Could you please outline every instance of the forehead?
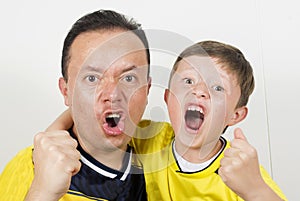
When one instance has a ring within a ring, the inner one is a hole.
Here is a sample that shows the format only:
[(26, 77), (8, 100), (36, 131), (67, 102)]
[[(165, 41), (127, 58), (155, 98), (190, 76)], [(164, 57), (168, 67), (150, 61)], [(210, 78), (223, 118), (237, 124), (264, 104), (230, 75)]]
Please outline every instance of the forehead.
[(219, 62), (218, 58), (215, 58), (207, 56), (203, 56), (193, 55), (194, 56), (189, 56), (184, 58), (176, 64), (177, 66), (176, 70), (173, 75), (177, 75), (182, 76), (182, 74), (187, 75), (191, 75), (201, 77), (201, 79), (205, 80), (209, 83), (212, 82), (228, 80), (229, 81), (236, 86), (237, 82), (236, 75), (230, 71), (226, 64)]
[(181, 72), (191, 73), (195, 75), (202, 76), (200, 77), (205, 78), (210, 79), (210, 78), (218, 76), (222, 71), (221, 65), (217, 63), (217, 60), (213, 58), (207, 56), (203, 56), (193, 55), (194, 56), (189, 56), (184, 58), (180, 61), (177, 64), (177, 68), (175, 73), (183, 73)]
[(83, 33), (78, 36), (74, 41), (71, 47), (70, 52), (70, 66), (82, 67), (84, 63), (93, 66), (103, 65), (107, 66), (113, 63), (121, 58), (127, 57), (138, 61), (138, 59), (147, 61), (146, 53), (145, 48), (142, 42), (133, 32), (117, 29), (115, 30), (100, 30)]

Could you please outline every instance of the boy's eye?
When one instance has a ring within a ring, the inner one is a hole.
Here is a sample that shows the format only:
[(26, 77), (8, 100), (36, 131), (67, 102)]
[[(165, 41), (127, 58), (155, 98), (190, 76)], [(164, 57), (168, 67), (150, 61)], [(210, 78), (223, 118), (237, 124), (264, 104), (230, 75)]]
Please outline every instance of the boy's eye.
[(194, 81), (193, 80), (189, 78), (185, 78), (184, 81), (184, 83), (189, 84), (194, 84)]
[(224, 91), (224, 88), (220, 86), (216, 85), (218, 86), (214, 86), (213, 89), (216, 91), (221, 91), (219, 92)]

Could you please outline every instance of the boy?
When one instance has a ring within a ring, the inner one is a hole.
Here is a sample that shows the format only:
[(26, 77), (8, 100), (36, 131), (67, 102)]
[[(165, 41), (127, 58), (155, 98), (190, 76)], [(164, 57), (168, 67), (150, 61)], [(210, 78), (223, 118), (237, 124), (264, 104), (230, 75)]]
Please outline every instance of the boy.
[[(249, 144), (240, 129), (236, 129), (234, 133), (235, 138), (230, 144), (221, 135), (228, 126), (235, 125), (246, 117), (248, 110), (246, 106), (248, 99), (254, 88), (254, 81), (252, 69), (249, 63), (244, 57), (241, 51), (229, 45), (213, 41), (203, 41), (187, 48), (178, 57), (171, 72), (169, 83), (169, 89), (166, 89), (164, 98), (167, 105), (172, 127), (165, 123), (157, 123), (146, 121), (140, 123), (142, 128), (138, 130), (136, 138), (132, 142), (142, 161), (145, 175), (148, 195), (148, 200), (273, 200), (286, 199), (280, 190), (263, 168), (259, 166), (256, 150)], [(149, 138), (143, 139), (144, 133), (156, 133)], [(173, 131), (176, 136), (173, 140)]]
[[(167, 123), (147, 121), (142, 121), (131, 144), (135, 147), (135, 152), (142, 162), (145, 175), (148, 200), (263, 200), (277, 200), (286, 199), (280, 190), (263, 168), (259, 166), (256, 150), (249, 144), (240, 129), (236, 129), (234, 133), (234, 139), (230, 144), (221, 135), (228, 126), (232, 126), (243, 120), (247, 115), (248, 110), (246, 106), (250, 95), (254, 88), (254, 81), (252, 68), (239, 49), (228, 45), (213, 41), (203, 41), (187, 48), (180, 54), (174, 65), (169, 82), (169, 89), (166, 89), (164, 98), (167, 105), (172, 126)], [(61, 117), (60, 123), (70, 124), (70, 119)], [(62, 127), (54, 124), (53, 128)]]

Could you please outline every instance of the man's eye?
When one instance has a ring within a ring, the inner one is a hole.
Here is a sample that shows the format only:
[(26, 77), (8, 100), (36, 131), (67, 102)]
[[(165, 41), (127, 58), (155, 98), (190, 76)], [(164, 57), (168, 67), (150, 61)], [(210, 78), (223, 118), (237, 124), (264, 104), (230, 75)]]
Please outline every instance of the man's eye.
[(184, 83), (189, 84), (194, 84), (194, 81), (192, 79), (188, 78), (184, 78)]
[(133, 82), (135, 79), (136, 78), (132, 75), (128, 75), (124, 77), (124, 80), (127, 82)]
[(219, 92), (224, 91), (224, 88), (220, 86), (216, 85), (218, 86), (214, 86), (213, 89), (216, 91), (221, 91)]
[(92, 83), (96, 82), (97, 80), (96, 76), (92, 75), (90, 75), (86, 77), (87, 80)]

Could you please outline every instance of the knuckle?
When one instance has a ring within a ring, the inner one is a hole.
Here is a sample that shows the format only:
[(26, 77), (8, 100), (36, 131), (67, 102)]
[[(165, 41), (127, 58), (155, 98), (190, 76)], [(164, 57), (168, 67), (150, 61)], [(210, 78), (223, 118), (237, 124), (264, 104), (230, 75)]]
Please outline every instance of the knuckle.
[(231, 148), (229, 148), (224, 151), (224, 156), (229, 156)]
[(78, 159), (77, 164), (77, 168), (80, 169), (81, 167), (81, 163)]
[(72, 146), (76, 148), (78, 144), (78, 142), (74, 139), (72, 138), (70, 141)]
[(228, 166), (226, 166), (222, 168), (222, 170), (223, 174), (227, 174), (226, 175), (232, 172), (231, 171), (232, 168)]
[(59, 152), (59, 148), (55, 145), (50, 145), (48, 148), (48, 149), (50, 153), (54, 153)]
[(236, 160), (233, 162), (236, 169), (238, 169), (242, 167), (243, 167), (244, 163), (245, 162), (240, 160)]
[(249, 154), (251, 158), (252, 158), (257, 156), (257, 152), (255, 148), (251, 147), (250, 149), (249, 147)]
[(224, 159), (223, 157), (220, 161), (220, 165), (223, 166), (224, 164)]
[(76, 158), (79, 160), (81, 157), (81, 155), (79, 151), (76, 151)]
[(230, 143), (231, 147), (235, 147), (238, 142), (236, 139), (233, 139)]
[(65, 136), (70, 136), (69, 132), (65, 130), (60, 130), (60, 133)]
[(67, 154), (63, 153), (59, 153), (58, 155), (57, 153), (57, 160), (58, 162), (62, 162), (66, 161), (67, 157), (68, 158)]
[(41, 132), (37, 133), (34, 137), (34, 143), (39, 143), (43, 138), (45, 134), (43, 133), (45, 132)]

